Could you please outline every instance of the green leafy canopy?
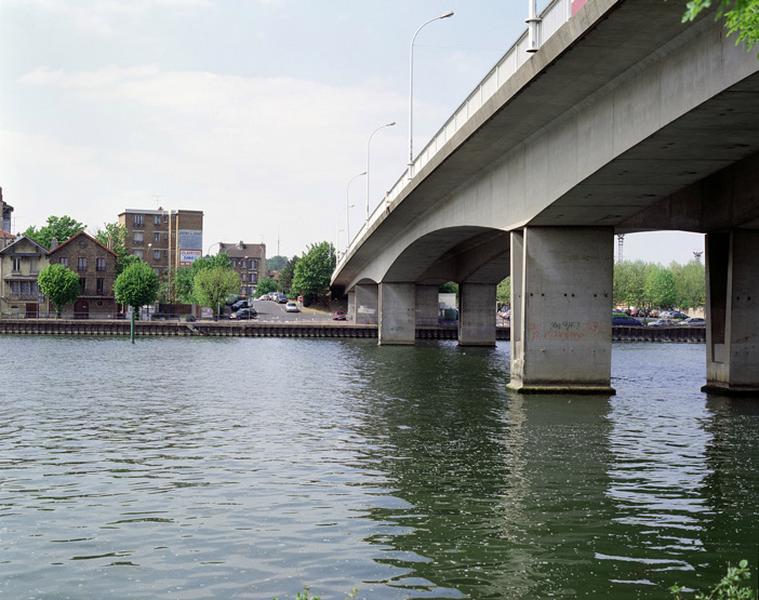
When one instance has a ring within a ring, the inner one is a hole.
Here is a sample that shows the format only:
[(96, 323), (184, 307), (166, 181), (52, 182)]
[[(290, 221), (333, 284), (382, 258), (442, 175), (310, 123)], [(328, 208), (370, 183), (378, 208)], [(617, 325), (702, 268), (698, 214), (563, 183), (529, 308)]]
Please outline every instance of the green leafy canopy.
[(140, 261), (131, 264), (122, 271), (117, 278), (114, 285), (114, 296), (118, 302), (132, 307), (136, 309), (140, 307), (155, 302), (160, 286), (159, 278), (147, 263)]
[(736, 34), (736, 43), (742, 43), (749, 49), (753, 48), (759, 41), (759, 0), (690, 0), (686, 5), (686, 11), (682, 18), (684, 22), (695, 20), (700, 14), (716, 5), (715, 19), (723, 18), (729, 35)]
[(78, 297), (80, 292), (79, 279), (76, 273), (61, 264), (50, 264), (41, 270), (37, 280), (40, 291), (51, 301), (56, 308), (56, 312), (60, 317), (61, 310), (64, 306), (75, 301)]
[(63, 243), (77, 233), (85, 229), (85, 225), (77, 221), (68, 215), (60, 216), (49, 216), (45, 225), (39, 228), (31, 226), (26, 229), (23, 234), (47, 249), (51, 249), (52, 240), (55, 239), (59, 243)]
[(228, 268), (218, 266), (210, 268), (202, 269), (195, 275), (193, 289), (193, 296), (197, 301), (201, 305), (213, 308), (218, 308), (228, 296), (239, 291), (240, 285), (240, 279), (238, 274), (234, 271)]

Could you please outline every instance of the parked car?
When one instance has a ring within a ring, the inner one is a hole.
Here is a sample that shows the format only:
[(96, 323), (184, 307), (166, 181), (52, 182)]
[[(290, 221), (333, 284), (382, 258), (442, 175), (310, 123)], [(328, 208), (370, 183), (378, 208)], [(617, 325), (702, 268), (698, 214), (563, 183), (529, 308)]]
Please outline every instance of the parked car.
[(257, 312), (253, 307), (249, 308), (241, 308), (230, 316), (231, 319), (244, 320), (252, 319), (257, 316)]
[(703, 327), (707, 324), (704, 318), (696, 317), (689, 317), (680, 322), (680, 326), (691, 327)]
[(247, 299), (243, 299), (237, 301), (231, 305), (231, 309), (233, 313), (243, 308), (248, 308), (249, 304)]
[(278, 301), (278, 292), (270, 292), (268, 295), (268, 299), (271, 301)]
[(671, 319), (662, 318), (651, 322), (647, 325), (650, 327), (656, 327), (660, 328), (667, 327), (677, 327), (678, 323)]
[(285, 307), (285, 311), (289, 313), (296, 313), (300, 312), (300, 311), (297, 305), (294, 301), (291, 301), (287, 302)]
[(281, 304), (288, 303), (288, 299), (286, 295), (282, 292), (278, 292), (277, 294), (276, 301)]
[(346, 321), (347, 317), (346, 312), (341, 310), (338, 310), (332, 313), (332, 320), (341, 321)]
[(270, 300), (270, 298), (268, 294), (263, 294), (256, 299), (259, 301), (266, 301)]
[(664, 310), (659, 315), (660, 318), (673, 319), (678, 320), (687, 318), (687, 315), (679, 311), (675, 310)]
[(612, 316), (612, 326), (642, 326), (642, 322), (640, 320), (630, 316)]

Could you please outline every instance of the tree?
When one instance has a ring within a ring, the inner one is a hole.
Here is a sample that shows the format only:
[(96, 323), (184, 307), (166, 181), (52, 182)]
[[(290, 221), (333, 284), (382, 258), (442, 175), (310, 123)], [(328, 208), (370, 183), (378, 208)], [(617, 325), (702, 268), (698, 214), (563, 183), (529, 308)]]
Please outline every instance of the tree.
[(45, 225), (39, 228), (32, 226), (28, 227), (23, 234), (47, 249), (51, 248), (53, 238), (59, 243), (64, 242), (77, 233), (85, 229), (85, 225), (66, 215), (60, 217), (54, 216), (49, 216)]
[(704, 11), (716, 5), (715, 19), (723, 18), (729, 35), (736, 34), (736, 43), (743, 43), (749, 50), (759, 42), (759, 2), (755, 0), (690, 0), (686, 5), (686, 11), (683, 16), (683, 22), (693, 21)]
[(457, 294), (459, 290), (459, 284), (454, 282), (448, 281), (450, 282), (445, 282), (440, 285), (438, 289), (438, 293), (452, 293)]
[(677, 298), (676, 297), (674, 278), (671, 271), (659, 265), (652, 265), (646, 276), (644, 288), (645, 294), (651, 305), (661, 308), (668, 308), (674, 306)]
[(139, 260), (139, 258), (129, 254), (126, 244), (127, 232), (127, 227), (116, 222), (104, 224), (103, 228), (96, 231), (95, 237), (100, 243), (109, 248), (116, 254), (116, 275), (120, 274), (127, 266)]
[(273, 257), (266, 259), (266, 263), (268, 271), (282, 271), (289, 262), (286, 256), (277, 255)]
[(127, 266), (118, 276), (114, 284), (114, 295), (117, 302), (132, 307), (130, 333), (131, 342), (134, 343), (134, 325), (135, 315), (141, 306), (152, 303), (157, 299), (160, 283), (158, 277), (150, 266), (142, 260)]
[(650, 266), (641, 261), (625, 261), (614, 264), (613, 281), (613, 301), (615, 305), (626, 305), (629, 307), (639, 307), (646, 304), (645, 285), (646, 274)]
[(240, 288), (240, 279), (238, 274), (230, 268), (225, 268), (221, 266), (216, 266), (209, 268), (203, 268), (195, 275), (193, 289), (193, 296), (199, 304), (210, 307), (215, 308), (218, 314), (222, 303), (229, 295), (237, 292)]
[(294, 276), (295, 268), (300, 258), (296, 255), (288, 261), (280, 271), (279, 280), (279, 285), (282, 290), (286, 292), (290, 291), (292, 287), (292, 281)]
[(268, 277), (264, 277), (258, 281), (255, 292), (255, 296), (260, 296), (277, 290), (277, 284), (272, 278)]
[(304, 305), (308, 305), (328, 292), (331, 277), (336, 265), (336, 257), (334, 248), (331, 243), (325, 241), (318, 244), (311, 245), (295, 266), (291, 290), (304, 296)]
[(497, 302), (502, 305), (511, 305), (511, 281), (509, 276), (504, 279), (497, 285), (496, 290), (496, 294)]
[(62, 309), (65, 305), (75, 301), (78, 297), (80, 293), (80, 287), (78, 275), (62, 264), (50, 264), (41, 270), (37, 280), (40, 291), (46, 296), (55, 307), (57, 317), (60, 318)]
[[(214, 256), (208, 256), (199, 258), (194, 261), (191, 266), (179, 268), (176, 272), (174, 278), (175, 296), (178, 301), (187, 304), (200, 303), (194, 295), (194, 283), (196, 275), (203, 270), (216, 267), (220, 267), (231, 270), (231, 260), (226, 253), (220, 253)], [(238, 288), (231, 293), (239, 293), (239, 284)]]
[(670, 266), (674, 279), (676, 298), (676, 305), (680, 308), (691, 308), (704, 306), (706, 301), (705, 292), (705, 272), (703, 264), (693, 260), (684, 265), (674, 263)]

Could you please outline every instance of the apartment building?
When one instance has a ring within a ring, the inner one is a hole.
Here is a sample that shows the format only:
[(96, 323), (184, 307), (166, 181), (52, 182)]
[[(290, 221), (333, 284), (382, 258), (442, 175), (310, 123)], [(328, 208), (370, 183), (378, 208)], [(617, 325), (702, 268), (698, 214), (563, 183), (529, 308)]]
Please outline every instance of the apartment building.
[(234, 270), (240, 275), (241, 286), (240, 293), (241, 297), (249, 298), (254, 296), (256, 286), (259, 278), (266, 275), (266, 244), (250, 244), (241, 241), (235, 244), (231, 243), (219, 243), (219, 254), (224, 253), (229, 256)]
[(49, 311), (49, 305), (38, 289), (37, 277), (41, 269), (47, 266), (48, 262), (47, 250), (32, 239), (22, 236), (17, 239), (0, 251), (0, 316), (16, 318), (36, 318), (40, 316), (46, 316)]
[(138, 256), (151, 265), (159, 276), (166, 276), (169, 270), (191, 265), (194, 260), (202, 256), (203, 250), (202, 242), (203, 220), (203, 211), (183, 210), (171, 211), (160, 208), (156, 210), (142, 209), (127, 209), (118, 216), (119, 223), (127, 228), (126, 247), (131, 254)]
[(63, 318), (117, 318), (118, 310), (113, 294), (113, 285), (115, 280), (116, 254), (87, 233), (83, 231), (76, 234), (60, 245), (53, 245), (48, 254), (49, 264), (61, 264), (78, 274), (80, 283), (80, 296), (74, 303), (65, 307), (63, 311)]

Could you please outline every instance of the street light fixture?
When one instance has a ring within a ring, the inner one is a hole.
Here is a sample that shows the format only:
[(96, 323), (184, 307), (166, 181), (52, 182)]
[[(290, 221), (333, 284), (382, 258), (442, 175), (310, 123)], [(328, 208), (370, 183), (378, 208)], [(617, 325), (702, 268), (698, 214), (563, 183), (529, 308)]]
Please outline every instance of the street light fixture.
[(349, 197), (349, 192), (351, 183), (355, 180), (363, 176), (367, 175), (367, 171), (364, 171), (352, 177), (348, 182), (346, 188), (346, 230), (345, 228), (346, 236), (346, 253), (350, 243), (350, 233), (349, 222), (350, 208), (353, 208), (355, 206), (350, 204)]
[(370, 186), (370, 155), (371, 141), (374, 135), (384, 128), (392, 127), (396, 125), (395, 121), (383, 125), (374, 130), (369, 137), (367, 145), (367, 159), (365, 175), (366, 173), (366, 199), (365, 216), (367, 222), (369, 218)]
[(427, 25), (435, 21), (451, 17), (454, 15), (454, 11), (449, 11), (425, 22), (416, 30), (411, 40), (410, 47), (409, 104), (409, 151), (408, 174), (409, 181), (413, 175), (412, 168), (413, 170), (413, 84), (414, 62), (414, 45), (416, 38), (422, 29)]

